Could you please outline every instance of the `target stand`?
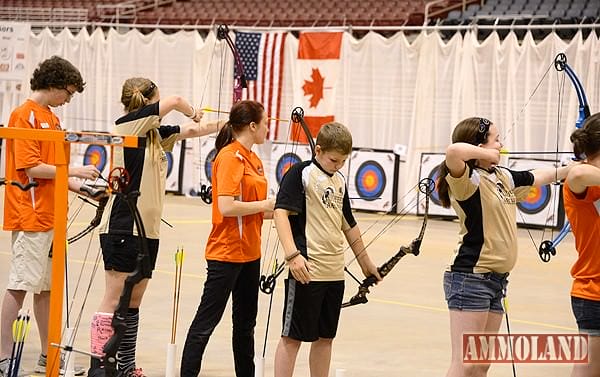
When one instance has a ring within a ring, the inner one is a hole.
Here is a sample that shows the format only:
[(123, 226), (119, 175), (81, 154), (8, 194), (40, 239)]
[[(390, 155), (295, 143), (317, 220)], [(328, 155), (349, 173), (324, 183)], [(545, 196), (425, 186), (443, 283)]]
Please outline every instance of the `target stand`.
[(181, 161), (181, 192), (194, 197), (199, 196), (202, 187), (211, 187), (212, 169), (213, 160), (216, 156), (215, 141), (215, 136), (204, 136), (184, 144), (182, 157), (186, 164)]
[(186, 140), (184, 139), (176, 142), (173, 148), (173, 151), (166, 151), (167, 164), (166, 187), (166, 192), (174, 193), (179, 195), (182, 194), (183, 178), (183, 167), (185, 163), (185, 156)]

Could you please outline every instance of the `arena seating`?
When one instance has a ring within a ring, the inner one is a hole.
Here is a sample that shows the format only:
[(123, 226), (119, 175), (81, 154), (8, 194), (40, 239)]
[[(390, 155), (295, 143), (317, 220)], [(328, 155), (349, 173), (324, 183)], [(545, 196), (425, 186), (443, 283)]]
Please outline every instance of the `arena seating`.
[(491, 20), (496, 21), (511, 21), (530, 24), (543, 24), (566, 23), (571, 24), (582, 23), (596, 23), (600, 17), (600, 1), (594, 0), (494, 0), (487, 0), (484, 5), (474, 4), (469, 5), (465, 11), (458, 10), (449, 12), (443, 23), (450, 25), (477, 23), (487, 23)]
[[(52, 14), (55, 20), (56, 16), (52, 9), (79, 9), (88, 21), (148, 24), (158, 28), (162, 25), (210, 25), (224, 23), (237, 26), (289, 27), (334, 26), (421, 26), (427, 16), (428, 25), (522, 25), (596, 23), (600, 21), (600, 0), (468, 0), (464, 9), (462, 0), (443, 0), (427, 7), (428, 0), (302, 0), (280, 0), (276, 1), (262, 0), (92, 0), (3, 0), (0, 9), (0, 19), (25, 21), (27, 13), (35, 15), (36, 21), (42, 14)], [(19, 8), (26, 11), (14, 11)]]
[[(1, 7), (44, 8), (87, 8), (89, 21), (114, 21), (115, 13), (106, 12), (108, 5), (126, 5), (137, 4), (137, 9), (126, 17), (136, 23), (209, 25), (215, 23), (227, 23), (236, 25), (259, 26), (323, 26), (354, 25), (358, 26), (379, 25), (401, 26), (406, 25), (423, 25), (426, 0), (388, 0), (384, 1), (374, 0), (306, 0), (302, 1), (284, 0), (276, 1), (254, 0), (161, 0), (162, 6), (145, 8), (153, 0), (134, 0), (128, 1), (106, 0), (4, 0)], [(454, 4), (463, 3), (459, 0), (446, 0), (435, 7), (435, 9), (442, 9)]]

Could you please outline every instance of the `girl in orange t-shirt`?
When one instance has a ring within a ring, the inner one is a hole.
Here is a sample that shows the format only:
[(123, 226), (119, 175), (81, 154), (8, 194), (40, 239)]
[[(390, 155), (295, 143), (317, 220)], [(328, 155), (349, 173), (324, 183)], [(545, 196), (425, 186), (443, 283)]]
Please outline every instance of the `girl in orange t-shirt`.
[(181, 362), (181, 377), (195, 377), (199, 375), (203, 353), (213, 331), (221, 319), (230, 295), (233, 297), (233, 348), (236, 377), (254, 377), (254, 328), (256, 323), (261, 249), (261, 231), (264, 214), (272, 216), (275, 199), (267, 199), (267, 184), (261, 160), (251, 149), (254, 144), (263, 144), (267, 131), (267, 117), (261, 104), (254, 101), (242, 101), (233, 105), (228, 122), (218, 134), (215, 144), (217, 154), (212, 167), (212, 183), (213, 195), (212, 220), (213, 226), (206, 245), (207, 277), (199, 307), (188, 331)]
[(565, 210), (574, 234), (578, 258), (572, 267), (571, 274), (574, 279), (571, 292), (572, 309), (578, 325), (579, 331), (588, 335), (589, 347), (588, 351), (589, 363), (585, 364), (574, 364), (571, 377), (600, 376), (600, 239), (598, 235), (600, 231), (600, 113), (597, 113), (587, 119), (582, 128), (574, 131), (571, 136), (575, 155), (584, 160), (582, 164), (574, 166), (568, 174), (563, 192)]

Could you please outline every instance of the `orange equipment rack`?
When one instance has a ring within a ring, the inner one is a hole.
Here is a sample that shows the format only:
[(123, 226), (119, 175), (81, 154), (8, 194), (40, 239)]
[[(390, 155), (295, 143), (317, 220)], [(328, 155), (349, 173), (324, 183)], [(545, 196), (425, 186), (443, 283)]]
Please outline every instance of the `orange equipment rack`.
[[(48, 130), (12, 128), (2, 127), (0, 131), (0, 138), (7, 139), (16, 139), (35, 140), (53, 142), (55, 147), (56, 168), (55, 185), (55, 210), (52, 261), (48, 343), (48, 360), (59, 360), (60, 354), (60, 349), (50, 345), (55, 344), (61, 344), (61, 334), (65, 264), (68, 200), (68, 163), (70, 155), (70, 143), (97, 144), (136, 148), (143, 147), (145, 137), (128, 136), (100, 133)], [(58, 377), (60, 363), (49, 363), (46, 372), (46, 377)], [(11, 180), (7, 175), (6, 179)]]

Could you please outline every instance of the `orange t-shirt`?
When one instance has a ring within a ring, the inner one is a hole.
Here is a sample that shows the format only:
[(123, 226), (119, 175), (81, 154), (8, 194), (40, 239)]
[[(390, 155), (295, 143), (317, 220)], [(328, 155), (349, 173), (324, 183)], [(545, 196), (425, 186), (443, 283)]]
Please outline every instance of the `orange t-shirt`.
[[(10, 185), (5, 186), (4, 216), (4, 230), (20, 230), (36, 232), (52, 230), (54, 226), (54, 200), (55, 188), (54, 179), (45, 179), (35, 178), (38, 186), (26, 191), (21, 191), (18, 187)], [(7, 139), (6, 148), (6, 177), (24, 184), (28, 183), (30, 179), (26, 174), (24, 169), (34, 167), (42, 163), (53, 165), (55, 161), (55, 154), (54, 143), (31, 140)], [(52, 112), (49, 107), (44, 107), (29, 99), (25, 103), (18, 107), (12, 112), (9, 120), (8, 127), (31, 129), (61, 130), (60, 121)]]
[(600, 236), (600, 190), (600, 186), (588, 187), (585, 193), (578, 195), (574, 194), (565, 182), (563, 190), (564, 205), (567, 216), (570, 222), (575, 239), (576, 248), (579, 255), (577, 260), (571, 269), (571, 274), (574, 279), (571, 292), (571, 296), (592, 300), (600, 301)]
[(247, 202), (265, 200), (267, 195), (267, 184), (262, 163), (258, 156), (237, 141), (233, 141), (219, 152), (212, 166), (212, 187), (213, 193), (212, 220), (213, 226), (208, 239), (205, 253), (207, 260), (242, 263), (257, 260), (261, 255), (261, 231), (264, 214), (260, 213), (251, 215), (232, 217), (223, 217), (218, 208), (218, 196), (233, 196), (237, 200)]

